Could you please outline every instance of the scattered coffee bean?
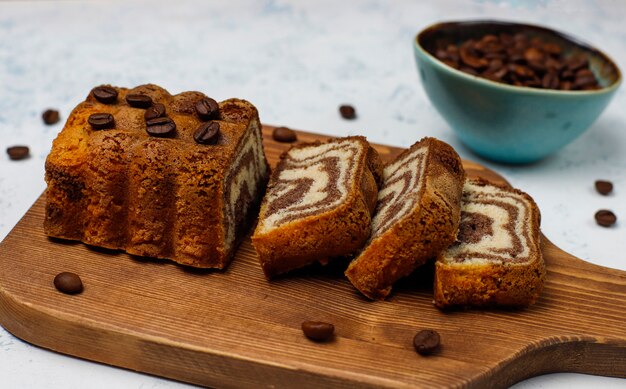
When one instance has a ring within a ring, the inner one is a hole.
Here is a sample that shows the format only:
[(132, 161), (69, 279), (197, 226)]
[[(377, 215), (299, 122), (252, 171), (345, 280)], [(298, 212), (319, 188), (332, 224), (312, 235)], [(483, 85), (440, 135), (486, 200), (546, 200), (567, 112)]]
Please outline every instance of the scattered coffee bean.
[(564, 56), (561, 48), (553, 43), (544, 42), (540, 37), (531, 38), (522, 33), (513, 35), (504, 33), (498, 35), (488, 34), (479, 39), (471, 39), (464, 41), (457, 45), (447, 44), (437, 48), (434, 53), (437, 58), (449, 66), (469, 74), (495, 81), (513, 85), (549, 89), (572, 90), (586, 90), (601, 89), (598, 81), (593, 73), (589, 68), (589, 62), (587, 58), (579, 54)]
[(218, 116), (219, 110), (219, 106), (217, 102), (211, 98), (207, 97), (202, 99), (197, 102), (195, 107), (197, 113), (201, 120), (206, 120), (217, 119), (219, 115)]
[(52, 125), (57, 123), (60, 119), (59, 111), (51, 109), (48, 109), (42, 113), (42, 118), (44, 123), (48, 125)]
[(356, 118), (356, 111), (354, 107), (350, 105), (342, 105), (339, 107), (339, 111), (342, 117), (345, 119), (351, 120)]
[(29, 147), (20, 145), (9, 147), (6, 149), (8, 155), (11, 160), (21, 160), (27, 158), (29, 155)]
[(433, 330), (427, 329), (419, 332), (414, 336), (413, 342), (416, 352), (422, 355), (427, 355), (431, 354), (437, 350), (440, 344), (440, 337), (438, 333)]
[(115, 127), (115, 123), (114, 118), (111, 114), (107, 113), (97, 113), (89, 115), (88, 122), (94, 129), (98, 130), (107, 129), (111, 129)]
[(77, 294), (83, 291), (83, 285), (80, 277), (76, 274), (69, 272), (62, 272), (57, 275), (54, 279), (54, 285), (56, 289), (63, 293), (68, 294)]
[(595, 215), (595, 219), (598, 225), (605, 227), (610, 227), (614, 225), (616, 223), (617, 219), (616, 215), (611, 211), (609, 210), (598, 210)]
[(603, 195), (607, 195), (612, 192), (613, 188), (613, 186), (612, 182), (604, 180), (599, 180), (595, 181), (595, 187), (598, 193), (602, 194)]
[(92, 93), (97, 100), (104, 104), (114, 104), (117, 100), (118, 94), (117, 90), (112, 87), (102, 85), (104, 86), (99, 86), (92, 89)]
[(286, 127), (278, 127), (273, 130), (273, 131), (272, 135), (273, 139), (279, 142), (287, 143), (291, 143), (297, 141), (297, 134), (292, 130)]
[(220, 128), (219, 123), (215, 122), (205, 122), (200, 125), (194, 134), (194, 139), (197, 143), (211, 145), (216, 143), (219, 137), (219, 132)]
[(158, 118), (164, 116), (166, 112), (165, 107), (163, 104), (159, 103), (155, 103), (145, 111), (144, 117), (146, 121), (147, 121)]
[(148, 108), (153, 104), (152, 100), (149, 96), (145, 95), (137, 94), (130, 94), (126, 95), (126, 100), (128, 104), (132, 107), (139, 108), (144, 108), (144, 109)]
[(312, 340), (317, 341), (325, 341), (329, 339), (333, 336), (334, 330), (334, 325), (329, 323), (314, 321), (304, 321), (301, 326), (303, 332), (306, 337)]
[(176, 125), (174, 121), (170, 118), (166, 117), (161, 117), (153, 119), (146, 121), (147, 126), (147, 130), (148, 134), (158, 137), (169, 137), (174, 135), (176, 129)]

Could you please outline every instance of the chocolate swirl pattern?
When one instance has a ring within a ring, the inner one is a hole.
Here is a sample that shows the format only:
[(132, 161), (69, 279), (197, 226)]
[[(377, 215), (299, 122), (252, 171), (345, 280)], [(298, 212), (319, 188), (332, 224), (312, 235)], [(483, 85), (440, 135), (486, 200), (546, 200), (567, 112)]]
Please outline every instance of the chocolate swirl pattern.
[(252, 237), (252, 242), (258, 255), (260, 264), (267, 278), (318, 262), (325, 264), (333, 258), (353, 254), (365, 244), (371, 233), (371, 220), (378, 192), (378, 177), (382, 177), (382, 162), (376, 151), (372, 148), (363, 136), (331, 139), (326, 143), (299, 144), (283, 154), (278, 165), (272, 174), (262, 206), (257, 227)]
[(469, 181), (464, 186), (462, 214), (459, 235), (456, 243), (451, 246), (444, 257), (446, 261), (480, 263), (485, 261), (514, 262), (524, 262), (529, 260), (531, 240), (531, 233), (532, 223), (529, 222), (531, 209), (529, 202), (523, 197), (513, 192), (502, 191), (493, 186), (481, 186)]
[(422, 187), (426, 153), (427, 153), (427, 147), (422, 147), (414, 150), (395, 161), (384, 169), (383, 173), (384, 187), (379, 191), (378, 198), (378, 203), (376, 213), (372, 223), (372, 240), (390, 228), (389, 227), (409, 214), (414, 207), (419, 198), (418, 194)]
[(324, 144), (315, 147), (296, 149), (292, 149), (287, 156), (281, 163), (279, 175), (268, 192), (267, 206), (263, 222), (263, 232), (274, 228), (284, 223), (322, 213), (335, 208), (346, 199), (352, 183), (355, 178), (357, 165), (355, 161), (362, 158), (366, 150), (354, 142), (346, 140), (341, 142)]
[(510, 306), (528, 306), (536, 301), (542, 289), (546, 273), (540, 246), (539, 224), (540, 220), (539, 210), (531, 197), (519, 190), (493, 185), (482, 179), (466, 181), (463, 190), (460, 227), (457, 241), (439, 254), (435, 266), (434, 299), (436, 305), (443, 308), (456, 305), (485, 306), (499, 305)]

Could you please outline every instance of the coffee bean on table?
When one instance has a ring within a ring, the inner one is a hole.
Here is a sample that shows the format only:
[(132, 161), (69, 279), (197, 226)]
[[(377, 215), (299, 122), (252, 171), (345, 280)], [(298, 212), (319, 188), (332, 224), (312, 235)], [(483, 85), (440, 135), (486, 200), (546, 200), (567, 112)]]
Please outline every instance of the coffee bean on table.
[(219, 115), (219, 106), (217, 102), (211, 98), (207, 97), (202, 99), (197, 102), (195, 107), (197, 113), (201, 120), (206, 120), (217, 119)]
[(90, 115), (88, 119), (88, 123), (92, 126), (93, 129), (100, 130), (107, 129), (111, 129), (115, 127), (115, 123), (114, 118), (111, 114), (107, 113), (96, 113)]
[(617, 219), (616, 215), (611, 211), (609, 210), (600, 210), (596, 212), (595, 217), (596, 223), (601, 226), (606, 227), (610, 227), (614, 225), (616, 223)]
[(418, 331), (414, 338), (413, 342), (416, 352), (421, 355), (427, 355), (431, 354), (436, 351), (439, 347), (440, 343), (440, 336), (436, 331), (429, 329)]
[(176, 125), (174, 121), (170, 118), (166, 117), (161, 117), (153, 119), (146, 121), (148, 135), (149, 134), (158, 137), (169, 137), (174, 135), (176, 129)]
[(220, 128), (219, 123), (215, 122), (205, 122), (199, 126), (194, 134), (194, 139), (197, 143), (211, 145), (216, 143), (219, 137), (219, 132)]
[(317, 321), (304, 321), (301, 326), (303, 332), (306, 337), (312, 340), (317, 341), (324, 341), (328, 340), (333, 336), (334, 330), (334, 325), (329, 323)]
[(99, 86), (91, 90), (95, 98), (100, 102), (104, 104), (112, 104), (117, 101), (118, 93), (116, 89), (112, 87), (108, 86)]
[(342, 105), (339, 107), (339, 111), (342, 117), (349, 120), (357, 118), (356, 117), (356, 111), (354, 107), (350, 105)]
[(15, 145), (17, 146), (12, 146), (7, 148), (6, 150), (8, 155), (11, 160), (21, 160), (27, 158), (29, 155), (29, 147), (21, 145)]
[(286, 127), (278, 127), (273, 130), (272, 136), (275, 141), (286, 143), (291, 143), (297, 141), (297, 134), (292, 130)]
[(145, 95), (137, 94), (130, 94), (126, 95), (126, 100), (128, 104), (132, 107), (137, 108), (144, 108), (144, 109), (148, 108), (153, 104), (152, 100), (149, 96)]
[(69, 272), (62, 272), (57, 275), (54, 279), (54, 285), (56, 289), (63, 293), (68, 294), (77, 294), (83, 291), (83, 285), (81, 279), (77, 274)]
[(44, 123), (48, 125), (52, 125), (58, 122), (60, 119), (59, 111), (51, 109), (48, 109), (42, 113), (42, 118)]
[(145, 120), (147, 121), (158, 118), (164, 116), (166, 112), (165, 107), (163, 104), (159, 103), (155, 103), (150, 107), (146, 109), (144, 116)]
[(598, 193), (602, 194), (603, 195), (607, 195), (612, 192), (613, 188), (613, 186), (612, 182), (604, 180), (599, 180), (595, 181), (595, 187)]

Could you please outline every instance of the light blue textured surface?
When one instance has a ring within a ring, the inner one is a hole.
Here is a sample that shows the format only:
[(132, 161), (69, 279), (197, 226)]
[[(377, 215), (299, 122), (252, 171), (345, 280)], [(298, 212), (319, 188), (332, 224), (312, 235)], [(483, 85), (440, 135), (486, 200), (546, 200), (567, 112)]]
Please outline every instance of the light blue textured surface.
[[(82, 2), (74, 1), (0, 2), (0, 239), (4, 238), (44, 189), (44, 159), (63, 123), (48, 127), (42, 124), (39, 114), (48, 107), (60, 109), (63, 121), (94, 85), (106, 82), (126, 87), (152, 81), (174, 92), (198, 89), (217, 99), (241, 96), (257, 105), (263, 122), (336, 135), (361, 134), (376, 142), (407, 147), (423, 136), (435, 136), (453, 145), (464, 158), (477, 160), (497, 170), (516, 186), (532, 194), (542, 210), (542, 228), (547, 237), (563, 249), (590, 262), (626, 270), (626, 151), (626, 95), (622, 87), (608, 108), (589, 131), (554, 156), (534, 165), (521, 167), (499, 166), (482, 160), (463, 147), (426, 98), (415, 69), (411, 43), (417, 31), (440, 20), (497, 18), (542, 24), (579, 36), (605, 50), (624, 71), (626, 67), (626, 3), (620, 0), (595, 2), (578, 0), (502, 1), (347, 1), (325, 0), (316, 2), (231, 0), (227, 1), (120, 1)], [(30, 346), (0, 329), (0, 387), (129, 388), (179, 388), (181, 384), (67, 357)], [(524, 381), (517, 388), (548, 388), (625, 387), (623, 380), (560, 373)], [(612, 208), (620, 220), (615, 228), (605, 229), (596, 226), (592, 216), (598, 208)], [(32, 157), (24, 161), (9, 161), (3, 149), (14, 144), (29, 144)], [(615, 193), (605, 198), (595, 193), (592, 182), (602, 177), (615, 183)], [(341, 120), (336, 109), (341, 103), (353, 103), (360, 117), (354, 121)]]

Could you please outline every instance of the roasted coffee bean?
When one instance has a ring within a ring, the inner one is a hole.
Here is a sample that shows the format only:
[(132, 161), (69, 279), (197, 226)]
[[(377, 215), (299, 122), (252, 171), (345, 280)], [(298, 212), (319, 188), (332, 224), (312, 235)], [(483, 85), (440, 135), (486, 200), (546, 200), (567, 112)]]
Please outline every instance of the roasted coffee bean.
[(219, 106), (217, 102), (211, 98), (207, 97), (202, 99), (197, 102), (195, 107), (197, 113), (201, 120), (205, 120), (218, 119), (219, 117)]
[(114, 118), (111, 114), (107, 113), (96, 113), (90, 115), (88, 119), (88, 123), (93, 127), (91, 128), (98, 130), (107, 129), (111, 129), (115, 127), (115, 123)]
[(598, 193), (602, 194), (603, 195), (607, 195), (612, 192), (613, 188), (613, 186), (612, 182), (604, 180), (599, 180), (595, 181), (595, 187)]
[(60, 119), (59, 111), (51, 109), (48, 109), (42, 113), (42, 118), (44, 123), (48, 125), (52, 125), (57, 123)]
[(175, 122), (171, 118), (165, 117), (154, 118), (146, 122), (148, 134), (158, 137), (169, 137), (175, 135), (176, 126)]
[(593, 72), (589, 68), (589, 61), (582, 53), (564, 57), (562, 48), (555, 44), (546, 42), (539, 37), (530, 38), (521, 32), (515, 35), (505, 34), (496, 35), (488, 34), (479, 39), (470, 39), (462, 42), (457, 45), (447, 43), (435, 48), (434, 52), (436, 57), (447, 65), (463, 72), (494, 81), (507, 83), (512, 85), (538, 88), (568, 90), (588, 90), (601, 89)]
[(112, 87), (103, 85), (92, 89), (92, 92), (95, 98), (100, 102), (104, 104), (114, 104), (117, 100), (118, 94), (117, 90)]
[(211, 145), (216, 143), (219, 137), (219, 132), (220, 128), (219, 123), (215, 122), (206, 122), (201, 124), (197, 129), (194, 134), (194, 139), (197, 143)]
[(427, 355), (431, 354), (436, 351), (439, 347), (440, 343), (440, 336), (436, 331), (429, 329), (418, 331), (414, 338), (413, 342), (416, 352), (422, 355)]
[(69, 272), (62, 272), (57, 275), (54, 279), (54, 285), (56, 289), (63, 293), (68, 294), (77, 294), (83, 291), (83, 285), (81, 279), (77, 274)]
[(612, 211), (608, 210), (598, 210), (595, 215), (595, 219), (598, 225), (605, 227), (609, 227), (615, 224), (617, 220), (616, 216)]
[(126, 100), (128, 104), (132, 107), (139, 108), (144, 108), (144, 109), (148, 108), (153, 105), (152, 104), (152, 100), (149, 96), (145, 95), (137, 94), (130, 94), (126, 95)]
[(350, 105), (341, 105), (339, 108), (340, 115), (345, 119), (351, 120), (356, 118), (356, 111), (354, 107)]
[(273, 130), (273, 131), (272, 135), (273, 139), (279, 142), (287, 143), (291, 143), (297, 141), (297, 134), (292, 130), (286, 127), (278, 127)]
[(329, 323), (316, 321), (304, 321), (301, 326), (303, 332), (306, 337), (312, 340), (317, 341), (324, 341), (328, 340), (333, 336), (334, 330), (334, 325)]
[(156, 103), (151, 106), (152, 107), (147, 108), (144, 114), (144, 117), (146, 121), (147, 121), (158, 118), (164, 116), (166, 112), (165, 107), (162, 103)]
[(21, 145), (16, 145), (18, 146), (7, 147), (6, 151), (8, 155), (11, 160), (21, 160), (26, 158), (29, 157), (29, 147)]

